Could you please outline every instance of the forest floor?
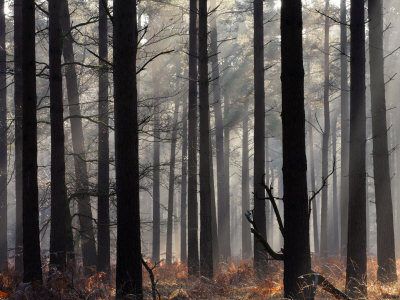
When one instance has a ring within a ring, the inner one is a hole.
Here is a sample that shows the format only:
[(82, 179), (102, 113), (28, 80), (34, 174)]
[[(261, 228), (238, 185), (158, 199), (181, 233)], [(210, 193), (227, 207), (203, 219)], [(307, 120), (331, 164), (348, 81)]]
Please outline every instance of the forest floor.
[[(208, 280), (204, 278), (194, 278), (188, 277), (186, 265), (178, 262), (171, 265), (162, 264), (153, 271), (156, 282), (157, 299), (164, 300), (215, 299), (283, 299), (283, 262), (271, 261), (268, 265), (268, 270), (265, 279), (261, 280), (255, 277), (251, 262), (243, 262), (222, 264), (213, 280)], [(35, 284), (23, 284), (12, 273), (6, 274), (0, 274), (0, 299), (12, 299), (16, 300), (37, 299), (114, 299), (115, 293), (114, 284), (109, 281), (104, 273), (99, 273), (86, 278), (81, 269), (70, 273), (54, 275), (50, 278), (45, 278), (46, 286)], [(377, 263), (376, 258), (370, 258), (368, 262), (368, 291), (369, 299), (400, 299), (400, 282), (390, 285), (384, 285), (378, 282), (376, 278)], [(328, 258), (324, 260), (313, 258), (314, 271), (322, 273), (333, 284), (343, 291), (345, 282), (345, 263), (339, 259)], [(147, 271), (143, 268), (144, 293), (145, 299), (152, 299), (152, 284)], [(333, 299), (330, 295), (318, 288), (316, 294), (316, 299)], [(400, 259), (397, 263), (397, 269), (400, 276)]]

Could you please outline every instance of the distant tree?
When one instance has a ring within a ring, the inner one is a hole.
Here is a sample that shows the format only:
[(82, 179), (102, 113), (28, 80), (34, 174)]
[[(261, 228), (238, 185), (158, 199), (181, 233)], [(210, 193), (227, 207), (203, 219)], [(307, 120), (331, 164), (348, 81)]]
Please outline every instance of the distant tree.
[(62, 38), (60, 21), (61, 1), (57, 0), (49, 0), (48, 8), (49, 12), (49, 56), (50, 78), (50, 109), (51, 131), (51, 220), (50, 243), (50, 265), (55, 267), (60, 270), (64, 270), (66, 263), (66, 207), (65, 165), (64, 150), (64, 130), (63, 107), (63, 92), (61, 67), (62, 45)]
[(391, 192), (391, 180), (389, 164), (388, 139), (388, 131), (386, 117), (385, 83), (384, 74), (383, 35), (383, 9), (381, 0), (368, 0), (369, 30), (370, 75), (371, 85), (371, 104), (373, 147), (373, 156), (374, 176), (377, 230), (378, 279), (382, 282), (393, 282), (397, 280), (393, 220), (393, 212)]
[(198, 213), (197, 190), (197, 128), (197, 78), (198, 80), (197, 66), (197, 0), (190, 0), (189, 36), (189, 95), (188, 118), (188, 271), (190, 275), (198, 275), (199, 269), (198, 240)]
[[(333, 247), (330, 249), (333, 254), (338, 254), (340, 249), (339, 244), (339, 205), (338, 201), (337, 174), (336, 170), (333, 170), (332, 179), (332, 204), (333, 226), (332, 230), (333, 236)], [(338, 114), (336, 111), (333, 113), (331, 129), (332, 133), (332, 160), (336, 165), (337, 157), (337, 124)]]
[(350, 49), (351, 59), (350, 116), (350, 144), (349, 167), (349, 197), (348, 220), (347, 264), (346, 275), (346, 291), (352, 297), (365, 297), (367, 292), (366, 285), (367, 276), (366, 269), (367, 262), (366, 247), (366, 148), (366, 115), (365, 92), (365, 37), (364, 0), (352, 0), (350, 13), (351, 17), (350, 31), (351, 37)]
[(98, 49), (99, 55), (99, 61), (98, 96), (99, 100), (98, 109), (99, 118), (98, 135), (98, 180), (97, 184), (98, 188), (98, 229), (97, 234), (98, 246), (97, 271), (110, 272), (110, 228), (109, 205), (109, 119), (108, 90), (109, 86), (108, 75), (108, 67), (106, 61), (108, 61), (108, 34), (107, 1), (99, 0), (99, 25), (98, 29), (99, 41)]
[(24, 0), (22, 4), (22, 43), (23, 47), (22, 52), (22, 82), (23, 86), (22, 99), (23, 111), (22, 168), (23, 188), (22, 192), (23, 208), (23, 252), (24, 282), (42, 281), (42, 275), (40, 251), (39, 228), (38, 186), (37, 169), (37, 145), (36, 88), (35, 49), (35, 0)]
[(115, 114), (115, 144), (117, 211), (117, 254), (116, 281), (117, 299), (126, 299), (130, 293), (137, 299), (143, 299), (142, 278), (140, 222), (139, 195), (139, 164), (138, 141), (138, 128), (136, 76), (137, 35), (136, 0), (113, 0), (113, 63)]

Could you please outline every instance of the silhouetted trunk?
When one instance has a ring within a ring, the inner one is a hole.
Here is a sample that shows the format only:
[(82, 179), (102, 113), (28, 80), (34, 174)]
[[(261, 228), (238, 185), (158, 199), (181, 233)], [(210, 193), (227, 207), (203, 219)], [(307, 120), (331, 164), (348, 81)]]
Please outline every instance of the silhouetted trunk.
[(338, 115), (335, 111), (332, 122), (332, 159), (335, 164), (335, 169), (332, 175), (332, 196), (333, 218), (333, 247), (331, 250), (335, 255), (339, 255), (339, 207), (337, 191), (337, 173), (336, 169), (337, 155), (336, 157), (337, 149), (337, 119)]
[(346, 284), (346, 291), (352, 298), (366, 295), (366, 265), (367, 261), (366, 252), (366, 165), (365, 149), (366, 143), (366, 121), (365, 86), (365, 33), (364, 0), (351, 0), (351, 23), (350, 27), (351, 41), (351, 64), (350, 115), (350, 140), (349, 173), (349, 192), (348, 227), (347, 261)]
[(50, 243), (50, 265), (60, 270), (64, 270), (66, 263), (66, 205), (65, 167), (64, 146), (64, 130), (63, 107), (63, 92), (61, 66), (62, 46), (62, 38), (60, 22), (60, 16), (61, 8), (59, 0), (49, 0), (49, 56), (50, 78), (50, 109), (51, 131), (51, 220)]
[[(269, 150), (269, 139), (267, 135), (265, 138), (265, 182), (269, 187), (271, 183), (270, 178), (270, 173)], [(273, 241), (270, 239), (270, 235), (271, 221), (270, 214), (272, 207), (270, 201), (266, 201), (265, 206), (266, 204), (266, 213), (265, 211), (266, 219), (266, 234), (268, 238), (268, 240)]]
[[(218, 207), (218, 226), (219, 248), (222, 259), (226, 259), (230, 257), (230, 226), (229, 213), (227, 200), (225, 188), (224, 159), (223, 126), (223, 122), (221, 104), (221, 90), (219, 78), (220, 74), (219, 70), (218, 51), (217, 17), (214, 15), (211, 19), (211, 31), (210, 58), (212, 70), (212, 92), (213, 92), (216, 138), (216, 152), (217, 174)], [(210, 9), (212, 10), (216, 9), (216, 0), (211, 0), (210, 5)]]
[(98, 29), (99, 39), (99, 76), (98, 81), (99, 87), (98, 97), (99, 101), (98, 108), (99, 119), (98, 132), (98, 194), (98, 230), (97, 234), (98, 240), (98, 245), (97, 272), (103, 271), (107, 273), (110, 271), (110, 236), (109, 203), (109, 117), (108, 94), (109, 83), (108, 78), (108, 65), (103, 61), (108, 61), (108, 38), (107, 1), (99, 0), (99, 25)]
[[(152, 260), (154, 264), (160, 261), (160, 128), (159, 103), (156, 101), (154, 101), (154, 106), (153, 110), (154, 114), (153, 127), (153, 135), (154, 139), (153, 144), (153, 219), (152, 242)], [(156, 75), (153, 69), (153, 83), (156, 83)]]
[(213, 262), (214, 270), (217, 270), (219, 262), (219, 258), (220, 253), (219, 252), (218, 233), (217, 216), (216, 201), (215, 197), (214, 174), (213, 151), (212, 147), (211, 136), (210, 137), (210, 179), (211, 201), (211, 212), (212, 222), (211, 226), (213, 234), (212, 236), (213, 244)]
[(167, 211), (168, 209), (167, 228), (166, 255), (166, 263), (171, 265), (172, 259), (172, 246), (173, 222), (174, 200), (175, 174), (176, 147), (177, 137), (178, 116), (179, 108), (179, 102), (175, 100), (175, 104), (172, 125), (173, 126), (171, 136), (170, 164), (169, 169), (169, 179), (168, 200), (168, 204)]
[[(324, 128), (322, 146), (322, 178), (327, 178), (328, 174), (328, 158), (329, 146), (330, 124), (329, 92), (329, 72), (330, 74), (329, 62), (329, 0), (326, 0), (325, 5), (325, 24), (324, 47)], [(322, 257), (327, 257), (328, 253), (328, 187), (327, 185), (322, 189), (321, 198), (321, 253)]]
[(14, 78), (14, 93), (15, 127), (15, 189), (16, 205), (15, 252), (15, 269), (18, 275), (23, 272), (23, 260), (22, 251), (23, 247), (22, 210), (22, 92), (23, 88), (22, 75), (22, 0), (14, 0), (14, 69), (15, 73)]
[(307, 191), (307, 166), (305, 148), (305, 123), (304, 100), (304, 80), (302, 36), (302, 0), (282, 0), (281, 15), (281, 38), (282, 72), (281, 76), (282, 86), (282, 139), (283, 161), (284, 211), (284, 252), (285, 256), (284, 265), (284, 297), (297, 299), (302, 298), (312, 299), (312, 285), (300, 276), (310, 273), (311, 267), (309, 236), (309, 203)]
[(8, 255), (7, 232), (7, 118), (7, 89), (6, 76), (7, 66), (6, 62), (5, 29), (4, 1), (0, 1), (0, 79), (0, 272), (4, 272), (8, 270)]
[(198, 213), (197, 190), (197, 114), (197, 79), (198, 79), (197, 64), (197, 0), (190, 0), (189, 41), (189, 96), (188, 119), (188, 273), (191, 275), (198, 275), (199, 269), (198, 240)]
[(251, 245), (251, 238), (250, 225), (245, 215), (250, 209), (249, 174), (249, 137), (248, 130), (249, 132), (248, 123), (249, 119), (248, 114), (248, 102), (246, 101), (244, 105), (243, 113), (242, 136), (242, 209), (241, 213), (242, 227), (242, 260), (248, 259), (251, 255), (252, 248)]
[(139, 164), (138, 141), (137, 99), (136, 80), (137, 29), (136, 8), (136, 0), (113, 0), (113, 18), (114, 22), (113, 33), (113, 61), (115, 116), (115, 142), (117, 213), (117, 251), (116, 284), (117, 298), (125, 299), (129, 293), (137, 299), (143, 299), (142, 277), (139, 195)]
[(187, 124), (187, 115), (188, 111), (187, 106), (187, 100), (185, 99), (184, 101), (182, 115), (182, 154), (181, 185), (181, 226), (180, 231), (181, 229), (180, 242), (180, 255), (182, 263), (187, 263), (187, 149), (187, 142), (188, 136), (187, 129), (188, 131)]
[(213, 278), (213, 267), (212, 210), (210, 167), (210, 122), (208, 90), (209, 90), (208, 69), (208, 47), (207, 10), (207, 0), (199, 1), (199, 78), (200, 124), (200, 221), (200, 272), (202, 276), (209, 278)]
[[(225, 126), (223, 127), (224, 133), (224, 139), (223, 143), (224, 147), (223, 149), (224, 159), (224, 171), (225, 197), (226, 201), (224, 207), (226, 211), (225, 214), (226, 222), (230, 222), (230, 164), (230, 132), (231, 128), (229, 122), (230, 98), (226, 94), (224, 101), (224, 120)], [(230, 224), (225, 226), (229, 227), (228, 228), (226, 234), (230, 234)], [(227, 247), (230, 251), (230, 236), (228, 240), (229, 244)]]
[[(310, 154), (309, 158), (310, 164), (310, 170), (311, 190), (312, 192), (316, 192), (315, 176), (314, 157), (313, 131), (311, 108), (309, 108), (308, 113), (308, 117), (309, 125), (308, 129), (309, 139), (309, 148)], [(315, 253), (320, 253), (319, 245), (318, 222), (317, 200), (315, 197), (312, 201), (313, 228), (314, 245), (314, 249)]]
[(73, 44), (73, 39), (70, 34), (70, 18), (68, 4), (67, 0), (62, 0), (61, 23), (63, 34), (67, 34), (64, 39), (63, 44), (63, 52), (64, 62), (67, 64), (65, 68), (65, 73), (71, 130), (73, 151), (74, 155), (75, 179), (78, 208), (80, 227), (80, 232), (83, 262), (84, 266), (95, 266), (97, 263), (97, 258), (94, 231), (92, 220), (93, 220), (90, 201), (89, 190), (89, 184), (84, 139), (81, 116), (81, 112), (79, 98), (78, 81), (76, 71)]
[[(264, 79), (264, 57), (263, 2), (262, 0), (254, 0), (254, 88), (254, 222), (260, 234), (266, 239), (265, 197), (265, 192), (263, 184), (265, 169), (265, 102)], [(258, 239), (254, 239), (254, 264), (255, 272), (261, 277), (265, 274), (266, 268), (266, 257), (264, 247)]]
[(341, 0), (340, 7), (340, 18), (341, 22), (340, 29), (341, 56), (340, 57), (341, 79), (341, 155), (341, 182), (340, 187), (341, 209), (341, 256), (347, 256), (347, 235), (348, 213), (349, 191), (349, 151), (350, 129), (349, 100), (348, 68), (348, 56), (347, 25), (347, 17), (346, 0)]
[(391, 191), (391, 180), (389, 162), (388, 142), (387, 131), (385, 90), (384, 67), (383, 42), (383, 12), (381, 0), (368, 0), (369, 26), (369, 43), (371, 83), (371, 109), (372, 123), (373, 145), (373, 156), (374, 178), (377, 227), (377, 245), (378, 267), (378, 280), (385, 282), (392, 282), (397, 280), (393, 221), (393, 213)]
[(41, 281), (42, 275), (40, 251), (39, 228), (38, 186), (37, 171), (37, 140), (36, 95), (36, 79), (35, 56), (35, 4), (33, 0), (23, 0), (22, 5), (22, 78), (23, 90), (22, 94), (23, 116), (23, 139), (22, 168), (23, 188), (22, 192), (23, 208), (23, 248), (24, 282)]

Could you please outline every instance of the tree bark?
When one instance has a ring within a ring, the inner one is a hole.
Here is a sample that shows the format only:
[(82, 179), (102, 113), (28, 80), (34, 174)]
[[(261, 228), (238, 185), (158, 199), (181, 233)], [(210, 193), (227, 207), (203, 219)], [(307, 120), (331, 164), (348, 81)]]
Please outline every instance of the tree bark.
[(113, 4), (114, 12), (113, 18), (114, 22), (113, 33), (113, 66), (115, 110), (115, 139), (116, 173), (117, 215), (117, 252), (116, 287), (118, 299), (125, 299), (128, 294), (133, 294), (136, 299), (143, 299), (142, 278), (141, 247), (139, 193), (139, 164), (138, 141), (137, 101), (136, 78), (137, 33), (136, 0), (114, 0)]
[(66, 265), (66, 210), (67, 206), (66, 201), (65, 172), (64, 139), (63, 99), (63, 92), (61, 66), (62, 46), (62, 38), (60, 21), (61, 3), (59, 0), (49, 0), (49, 55), (50, 77), (50, 109), (51, 131), (51, 220), (50, 243), (50, 265), (60, 270), (64, 270)]
[(40, 251), (39, 228), (38, 186), (37, 171), (37, 135), (36, 98), (36, 79), (35, 56), (35, 4), (33, 0), (24, 0), (22, 4), (22, 43), (23, 47), (22, 52), (22, 78), (23, 90), (22, 94), (23, 116), (23, 135), (22, 144), (23, 150), (22, 157), (23, 191), (22, 189), (23, 211), (23, 246), (24, 282), (42, 281), (42, 275)]
[(15, 127), (15, 184), (16, 206), (16, 210), (15, 247), (15, 269), (18, 275), (23, 272), (23, 258), (22, 251), (23, 247), (22, 204), (22, 92), (23, 88), (22, 71), (22, 0), (14, 0), (14, 69), (15, 73), (14, 78), (14, 93)]
[(332, 251), (335, 255), (339, 254), (339, 223), (340, 219), (339, 214), (339, 210), (337, 181), (337, 173), (336, 169), (337, 155), (336, 156), (337, 150), (337, 119), (338, 115), (335, 111), (333, 118), (332, 123), (331, 129), (332, 127), (332, 160), (335, 164), (335, 168), (332, 175), (332, 196), (333, 218), (333, 246)]
[(191, 275), (198, 275), (199, 269), (198, 240), (198, 213), (197, 190), (197, 128), (198, 128), (197, 121), (197, 81), (198, 79), (197, 64), (197, 0), (190, 0), (189, 41), (189, 96), (188, 119), (188, 273)]
[(389, 164), (389, 160), (386, 113), (385, 87), (384, 70), (383, 39), (383, 12), (381, 0), (368, 0), (369, 26), (369, 38), (371, 94), (371, 107), (372, 123), (373, 145), (373, 157), (374, 177), (377, 229), (378, 280), (382, 282), (393, 282), (397, 280), (393, 221), (393, 212), (391, 190), (391, 180)]
[(108, 67), (104, 61), (108, 61), (108, 35), (107, 2), (103, 0), (99, 0), (99, 25), (98, 29), (99, 39), (99, 76), (98, 80), (99, 88), (98, 97), (99, 101), (98, 108), (99, 119), (98, 134), (98, 230), (97, 234), (98, 240), (98, 246), (97, 269), (98, 272), (102, 271), (108, 273), (110, 272), (110, 236), (109, 203), (109, 116), (108, 93), (109, 84), (108, 77)]
[(350, 113), (350, 144), (349, 167), (349, 199), (348, 222), (347, 262), (346, 283), (346, 291), (352, 297), (366, 296), (366, 265), (367, 261), (366, 252), (366, 160), (365, 152), (366, 140), (366, 115), (365, 92), (365, 33), (364, 0), (351, 0), (351, 19), (350, 31), (351, 37), (351, 64)]
[(309, 201), (307, 193), (307, 166), (305, 148), (305, 123), (304, 100), (304, 80), (302, 34), (302, 0), (282, 0), (281, 13), (281, 38), (282, 72), (281, 76), (282, 86), (282, 134), (284, 205), (284, 243), (285, 249), (284, 272), (284, 297), (297, 299), (301, 298), (312, 299), (312, 288), (307, 280), (301, 276), (309, 273), (311, 266), (309, 239)]
[[(254, 193), (254, 221), (261, 235), (266, 239), (265, 197), (265, 191), (263, 185), (265, 166), (265, 102), (264, 79), (264, 43), (263, 0), (254, 0), (254, 106)], [(254, 239), (254, 267), (257, 275), (263, 277), (266, 270), (266, 257), (263, 246), (258, 239)]]
[(180, 243), (181, 248), (180, 249), (180, 255), (182, 263), (187, 263), (187, 153), (188, 149), (187, 144), (188, 134), (187, 119), (188, 107), (186, 99), (184, 101), (182, 115), (182, 158), (181, 181), (181, 214)]
[(97, 259), (93, 221), (89, 192), (89, 184), (84, 139), (81, 116), (82, 116), (80, 107), (79, 96), (78, 83), (75, 65), (73, 42), (70, 31), (70, 18), (68, 4), (66, 0), (62, 0), (61, 25), (63, 33), (68, 35), (64, 38), (63, 51), (64, 62), (68, 64), (65, 68), (65, 73), (69, 111), (71, 127), (72, 140), (74, 156), (74, 164), (76, 176), (76, 188), (80, 228), (80, 233), (82, 246), (83, 266), (95, 266), (97, 263)]

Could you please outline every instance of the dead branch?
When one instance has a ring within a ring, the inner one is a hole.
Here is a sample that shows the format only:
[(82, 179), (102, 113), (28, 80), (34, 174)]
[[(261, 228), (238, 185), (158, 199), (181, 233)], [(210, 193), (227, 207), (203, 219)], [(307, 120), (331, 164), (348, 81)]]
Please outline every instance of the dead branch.
[(157, 266), (157, 262), (151, 269), (150, 267), (147, 263), (142, 256), (141, 261), (142, 263), (145, 268), (149, 274), (150, 280), (151, 280), (152, 292), (152, 296), (153, 300), (157, 300), (157, 295), (160, 299), (161, 297), (156, 286), (157, 282), (155, 279), (153, 271)]

